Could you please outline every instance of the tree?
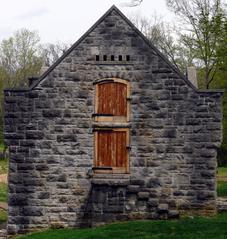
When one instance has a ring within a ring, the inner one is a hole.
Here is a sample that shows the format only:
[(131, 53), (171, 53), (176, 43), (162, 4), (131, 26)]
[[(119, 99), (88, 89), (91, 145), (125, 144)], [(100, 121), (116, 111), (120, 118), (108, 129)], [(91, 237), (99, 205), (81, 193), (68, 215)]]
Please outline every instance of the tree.
[(0, 44), (0, 143), (2, 143), (3, 107), (3, 90), (6, 88), (12, 88), (20, 86), (25, 86), (27, 83), (28, 77), (38, 75), (40, 71), (42, 64), (42, 58), (38, 54), (39, 41), (40, 41), (38, 34), (34, 31), (30, 31), (26, 29), (22, 29), (16, 32), (15, 32), (13, 36), (7, 39), (3, 40)]
[(226, 72), (227, 70), (227, 19), (226, 17), (222, 33), (223, 37), (221, 42), (220, 43), (219, 47), (217, 51), (217, 55), (219, 58), (219, 70), (222, 71)]
[(182, 42), (186, 47), (190, 48), (195, 60), (197, 64), (204, 68), (204, 79), (205, 87), (208, 89), (211, 83), (214, 79), (217, 71), (219, 67), (219, 60), (217, 52), (221, 41), (222, 41), (222, 37), (223, 21), (224, 17), (222, 5), (221, 0), (166, 0), (168, 8), (178, 16), (183, 26), (181, 30), (181, 38)]
[(23, 86), (27, 84), (27, 78), (39, 74), (42, 64), (42, 58), (38, 54), (39, 45), (40, 39), (36, 31), (30, 31), (26, 29), (22, 29), (15, 32), (13, 36), (7, 39), (2, 41), (0, 45), (0, 65), (6, 73), (8, 77), (4, 81), (4, 87), (10, 87)]
[(176, 36), (180, 35), (177, 28), (174, 24), (165, 23), (161, 16), (153, 15), (151, 19), (138, 15), (134, 15), (130, 17), (131, 20), (137, 27), (147, 38), (150, 42), (160, 50), (180, 71), (185, 72), (188, 65), (191, 65), (193, 61), (193, 57), (191, 53), (190, 49), (186, 48), (181, 42), (181, 40)]
[(63, 43), (58, 42), (54, 44), (52, 43), (42, 44), (40, 47), (40, 51), (39, 53), (43, 60), (45, 66), (49, 66), (58, 60), (61, 56), (69, 47), (69, 45), (64, 43)]

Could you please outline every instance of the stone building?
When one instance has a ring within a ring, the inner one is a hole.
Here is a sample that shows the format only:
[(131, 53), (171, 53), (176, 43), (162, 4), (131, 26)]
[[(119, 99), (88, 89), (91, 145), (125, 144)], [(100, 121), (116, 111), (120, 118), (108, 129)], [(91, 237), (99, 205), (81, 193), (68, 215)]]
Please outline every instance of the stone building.
[(28, 89), (5, 89), (5, 140), (10, 150), (9, 175), (9, 207), (8, 230), (9, 234), (19, 233), (49, 227), (74, 227), (91, 226), (118, 220), (143, 219), (175, 218), (183, 214), (214, 214), (216, 210), (216, 149), (220, 146), (222, 135), (221, 91), (198, 90), (169, 62), (117, 8), (113, 6), (52, 66), (39, 79), (33, 79)]

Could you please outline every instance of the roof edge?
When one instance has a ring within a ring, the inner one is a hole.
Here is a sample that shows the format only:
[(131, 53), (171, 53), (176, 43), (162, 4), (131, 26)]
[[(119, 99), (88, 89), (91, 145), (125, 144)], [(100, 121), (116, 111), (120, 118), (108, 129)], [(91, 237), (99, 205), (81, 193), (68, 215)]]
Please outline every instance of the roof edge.
[(220, 93), (224, 94), (225, 90), (213, 89), (209, 89), (205, 90), (196, 88), (177, 67), (172, 64), (152, 43), (148, 40), (142, 32), (138, 30), (138, 28), (120, 11), (115, 5), (111, 5), (113, 6), (89, 28), (65, 53), (54, 63), (29, 87), (28, 88), (18, 89), (13, 88), (11, 89), (4, 89), (4, 92), (24, 92), (32, 90), (42, 82), (50, 72), (52, 72), (62, 61), (66, 57), (85, 39), (87, 35), (91, 33), (105, 18), (108, 15), (114, 10), (118, 13), (141, 38), (145, 41), (148, 46), (154, 50), (159, 57), (166, 62), (169, 67), (192, 88), (195, 92), (200, 93)]
[(45, 71), (28, 89), (28, 90), (32, 90), (33, 89), (51, 72), (55, 69), (55, 67), (59, 65), (65, 57), (66, 57), (82, 42), (86, 37), (89, 34), (104, 20), (107, 15), (108, 15), (114, 10), (120, 11), (115, 5), (111, 5), (113, 6), (100, 18), (79, 38), (62, 56)]
[(223, 89), (197, 89), (197, 92), (200, 93), (219, 93), (224, 94), (225, 92), (225, 90)]

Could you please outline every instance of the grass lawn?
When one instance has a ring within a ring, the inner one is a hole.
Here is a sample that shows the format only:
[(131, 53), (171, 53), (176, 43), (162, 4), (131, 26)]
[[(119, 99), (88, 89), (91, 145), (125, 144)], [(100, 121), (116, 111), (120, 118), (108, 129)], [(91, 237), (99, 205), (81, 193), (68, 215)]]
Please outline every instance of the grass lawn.
[(50, 230), (38, 233), (17, 237), (15, 238), (26, 239), (71, 239), (139, 239), (206, 239), (222, 239), (227, 238), (227, 213), (222, 213), (215, 217), (209, 218), (202, 217), (190, 218), (184, 218), (180, 220), (174, 220), (170, 221), (166, 220), (152, 221), (136, 221), (121, 223), (112, 224), (107, 226), (100, 227), (91, 229), (66, 229)]

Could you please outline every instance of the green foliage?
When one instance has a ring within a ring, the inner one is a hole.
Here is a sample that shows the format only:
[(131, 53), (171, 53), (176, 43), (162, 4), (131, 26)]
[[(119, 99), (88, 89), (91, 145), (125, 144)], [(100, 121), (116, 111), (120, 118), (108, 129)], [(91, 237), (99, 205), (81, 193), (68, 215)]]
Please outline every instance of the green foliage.
[(218, 174), (217, 191), (217, 195), (220, 197), (227, 197), (227, 167), (219, 167), (218, 170)]
[(209, 218), (202, 217), (190, 218), (185, 218), (178, 220), (142, 221), (135, 221), (122, 223), (118, 223), (106, 226), (90, 229), (68, 229), (50, 230), (38, 233), (22, 236), (16, 238), (27, 239), (64, 239), (68, 238), (91, 239), (129, 239), (159, 239), (193, 239), (197, 238), (204, 239), (222, 239), (227, 237), (227, 214), (223, 213), (215, 217)]
[(205, 86), (205, 88), (209, 88), (211, 83), (219, 69), (219, 59), (220, 57), (217, 53), (221, 44), (223, 40), (223, 31), (225, 19), (224, 10), (221, 0), (209, 0), (211, 1), (203, 0), (198, 1), (196, 0), (166, 0), (168, 8), (178, 16), (182, 25), (183, 22), (183, 27), (179, 33), (181, 36), (181, 42), (190, 50), (192, 55), (194, 59), (193, 63), (197, 66), (201, 67), (205, 70), (201, 72)]
[[(1, 144), (0, 142), (0, 151), (1, 153), (4, 149), (4, 144)], [(0, 133), (1, 135), (1, 131)]]
[(0, 157), (0, 175), (3, 174), (7, 174), (8, 172), (8, 160), (6, 159), (1, 159)]
[(7, 202), (8, 194), (8, 187), (6, 183), (0, 183), (0, 202)]
[(0, 45), (0, 66), (4, 69), (6, 77), (4, 77), (4, 87), (13, 87), (22, 86), (26, 85), (28, 77), (30, 77), (39, 74), (42, 64), (42, 58), (38, 54), (40, 38), (36, 31), (30, 31), (26, 29), (22, 29), (17, 31), (16, 31), (12, 37), (3, 40)]
[(2, 117), (3, 113), (4, 112), (0, 112), (0, 151), (3, 151), (1, 149), (5, 148), (4, 147), (3, 130), (3, 121), (2, 123), (3, 119)]
[(227, 197), (227, 182), (222, 181), (218, 181), (217, 186), (217, 195), (220, 197)]
[(7, 211), (2, 209), (0, 209), (0, 224), (3, 223), (5, 223), (7, 220)]
[(222, 31), (222, 41), (220, 43), (219, 48), (217, 52), (217, 55), (219, 59), (219, 66), (220, 70), (225, 71), (226, 73), (227, 69), (227, 19), (225, 19), (225, 20)]
[(227, 167), (218, 167), (218, 177), (226, 177), (227, 179)]

